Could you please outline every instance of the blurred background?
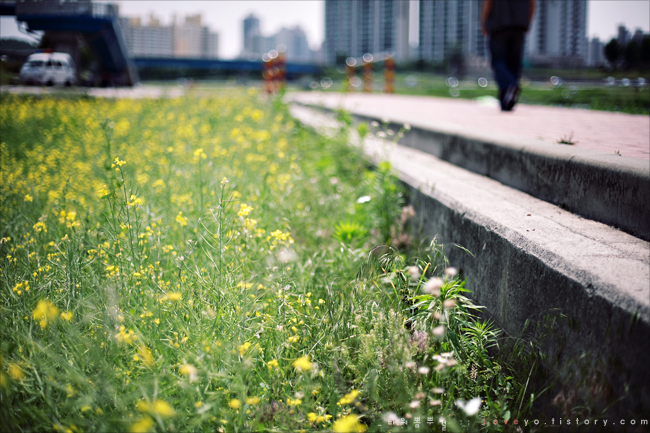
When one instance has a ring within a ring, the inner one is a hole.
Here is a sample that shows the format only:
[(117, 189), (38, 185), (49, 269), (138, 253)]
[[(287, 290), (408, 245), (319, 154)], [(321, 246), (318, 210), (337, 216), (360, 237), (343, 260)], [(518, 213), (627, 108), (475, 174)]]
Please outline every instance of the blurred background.
[[(478, 25), (483, 0), (335, 0), (313, 1), (117, 1), (110, 3), (45, 0), (0, 0), (0, 79), (3, 84), (17, 84), (21, 66), (30, 54), (43, 50), (69, 53), (77, 70), (77, 86), (126, 86), (149, 82), (165, 85), (254, 83), (261, 80), (262, 58), (271, 51), (284, 52), (289, 89), (362, 91), (361, 78), (346, 76), (346, 59), (360, 66), (366, 53), (372, 56), (373, 92), (384, 89), (384, 59), (390, 57), (395, 61), (394, 92), (399, 93), (468, 98), (494, 94), (486, 41)], [(525, 46), (524, 85), (530, 89), (522, 102), (597, 106), (611, 102), (611, 108), (648, 111), (648, 102), (638, 94), (650, 80), (650, 2), (613, 0), (537, 0), (537, 9)], [(605, 102), (614, 95), (623, 95), (620, 100)]]

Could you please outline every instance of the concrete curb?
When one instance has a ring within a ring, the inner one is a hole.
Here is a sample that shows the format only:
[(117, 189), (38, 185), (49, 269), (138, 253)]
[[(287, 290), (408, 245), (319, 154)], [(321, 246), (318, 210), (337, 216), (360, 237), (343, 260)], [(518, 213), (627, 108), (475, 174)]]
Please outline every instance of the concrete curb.
[[(550, 146), (537, 140), (514, 140), (506, 135), (452, 128), (438, 128), (434, 130), (427, 126), (410, 123), (411, 128), (398, 143), (417, 149), (474, 172), (497, 180), (502, 183), (587, 218), (613, 226), (650, 242), (650, 164), (647, 160), (625, 157), (569, 146)], [(334, 111), (332, 107), (302, 102), (295, 97), (289, 102), (312, 108)], [(383, 120), (352, 111), (355, 120), (370, 122)], [(397, 120), (388, 122), (388, 127), (395, 130), (404, 127), (405, 123)]]
[[(364, 151), (372, 161), (389, 160), (398, 176), (409, 188), (411, 201), (421, 222), (423, 235), (430, 238), (437, 235), (444, 241), (461, 245), (472, 252), (474, 257), (448, 243), (446, 252), (452, 264), (460, 268), (477, 303), (486, 307), (487, 314), (510, 335), (519, 337), (527, 319), (537, 324), (561, 311), (568, 320), (555, 322), (553, 340), (543, 341), (549, 368), (563, 377), (567, 386), (572, 379), (564, 366), (581, 359), (592, 369), (602, 368), (604, 389), (611, 389), (617, 397), (625, 397), (611, 410), (618, 415), (625, 416), (650, 410), (650, 339), (650, 244), (606, 225), (585, 219), (491, 179), (465, 170), (420, 150), (398, 145), (388, 145), (380, 139), (365, 140)], [(328, 123), (333, 126), (332, 118), (301, 106), (292, 106), (292, 114), (304, 123), (319, 128)]]

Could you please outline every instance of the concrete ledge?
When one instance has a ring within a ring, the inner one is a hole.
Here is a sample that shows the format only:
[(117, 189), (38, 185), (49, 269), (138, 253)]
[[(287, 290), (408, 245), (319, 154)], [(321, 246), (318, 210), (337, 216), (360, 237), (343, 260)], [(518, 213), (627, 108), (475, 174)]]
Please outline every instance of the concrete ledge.
[[(497, 180), (502, 183), (559, 206), (584, 217), (613, 226), (642, 239), (650, 241), (650, 161), (620, 156), (569, 146), (558, 146), (536, 140), (524, 139), (513, 140), (511, 135), (473, 131), (469, 128), (438, 127), (434, 130), (429, 126), (410, 123), (411, 130), (405, 134), (399, 143), (425, 152), (456, 165)], [(320, 105), (294, 97), (291, 102), (313, 108), (336, 110), (334, 105)], [(377, 117), (365, 114), (356, 108), (351, 112), (358, 121), (382, 121)], [(389, 127), (398, 131), (407, 122), (403, 119), (389, 119)]]
[[(372, 139), (364, 142), (364, 151), (372, 161), (389, 160), (400, 179), (410, 188), (411, 201), (422, 224), (424, 235), (430, 237), (437, 235), (447, 242), (458, 244), (470, 250), (473, 257), (449, 243), (446, 251), (452, 264), (459, 267), (468, 279), (472, 297), (510, 335), (519, 336), (526, 320), (539, 321), (559, 310), (568, 316), (567, 322), (558, 322), (555, 341), (546, 342), (545, 351), (554, 362), (550, 367), (559, 372), (562, 365), (583, 355), (590, 364), (604, 366), (606, 384), (621, 401), (612, 409), (617, 414), (646, 413), (650, 408), (650, 317), (650, 244), (604, 224), (582, 218), (558, 207), (416, 149)], [(325, 125), (335, 125), (331, 118), (313, 110), (294, 105), (291, 109), (293, 115), (304, 123), (321, 129)]]

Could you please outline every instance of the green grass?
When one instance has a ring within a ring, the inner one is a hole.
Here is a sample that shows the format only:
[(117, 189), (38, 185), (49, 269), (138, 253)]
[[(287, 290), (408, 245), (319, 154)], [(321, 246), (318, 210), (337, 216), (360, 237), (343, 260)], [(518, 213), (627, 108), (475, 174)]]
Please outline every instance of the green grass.
[[(631, 114), (650, 114), (650, 91), (648, 87), (637, 89), (630, 87), (625, 88), (600, 86), (596, 88), (565, 86), (567, 85), (557, 87), (524, 85), (519, 102), (525, 104), (546, 105), (620, 112)], [(460, 85), (456, 96), (452, 96), (452, 90), (444, 84), (434, 85), (426, 85), (413, 89), (402, 87), (397, 89), (397, 93), (402, 94), (422, 95), (440, 97), (455, 97), (463, 99), (472, 99), (485, 96), (497, 97), (497, 90), (494, 86), (483, 88), (473, 83), (465, 82)]]
[[(613, 86), (609, 87), (602, 84), (587, 83), (553, 86), (548, 83), (531, 82), (524, 73), (520, 102), (526, 104), (545, 105), (619, 112), (631, 114), (650, 114), (650, 89), (647, 85), (641, 88), (632, 86), (626, 87)], [(432, 73), (403, 73), (397, 74), (395, 82), (395, 90), (397, 94), (427, 96), (447, 98), (473, 99), (486, 96), (497, 97), (497, 88), (491, 73), (485, 76), (489, 83), (487, 87), (478, 86), (477, 80), (461, 80), (455, 89), (451, 89), (445, 82), (446, 76), (437, 75)], [(383, 92), (383, 76), (381, 71), (375, 71), (374, 92)], [(343, 75), (337, 75), (335, 85), (331, 87), (329, 91), (342, 91)], [(407, 76), (415, 77), (416, 82), (410, 86), (406, 82)], [(630, 75), (630, 79), (636, 80), (636, 75)]]
[[(505, 430), (505, 426), (481, 425), (482, 416), (514, 420), (532, 413), (533, 392), (527, 383), (536, 366), (523, 345), (505, 353), (497, 351), (499, 330), (479, 318), (467, 295), (473, 284), (456, 276), (438, 244), (410, 239), (411, 248), (399, 251), (397, 245), (410, 237), (405, 221), (412, 216), (402, 189), (391, 174), (388, 163), (370, 171), (359, 150), (348, 145), (345, 127), (334, 138), (321, 137), (293, 120), (280, 100), (264, 100), (253, 90), (191, 95), (180, 99), (138, 100), (2, 96), (0, 218), (3, 231), (0, 246), (0, 418), (10, 431), (291, 431), (295, 430), (386, 431), (386, 420), (403, 418), (409, 425), (393, 427), (395, 431), (412, 431), (414, 419), (446, 419), (448, 431)], [(480, 407), (468, 414), (456, 401), (481, 398)]]

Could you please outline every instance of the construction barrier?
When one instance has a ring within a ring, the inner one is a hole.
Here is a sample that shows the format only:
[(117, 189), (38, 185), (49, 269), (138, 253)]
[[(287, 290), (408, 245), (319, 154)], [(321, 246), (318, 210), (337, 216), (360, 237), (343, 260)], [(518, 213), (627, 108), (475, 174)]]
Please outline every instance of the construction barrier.
[(346, 68), (345, 91), (348, 92), (353, 91), (353, 82), (355, 78), (356, 72), (356, 66), (357, 60), (351, 57), (346, 60)]
[(353, 92), (358, 85), (362, 82), (362, 91), (368, 93), (373, 92), (373, 64), (384, 62), (384, 93), (395, 93), (395, 74), (396, 63), (394, 57), (390, 54), (381, 53), (375, 56), (367, 53), (359, 60), (362, 62), (360, 66), (362, 80), (356, 77), (357, 66), (360, 61), (351, 56), (346, 60), (346, 73), (343, 90), (346, 92)]
[[(284, 90), (286, 86), (286, 55), (283, 48), (278, 48), (279, 51), (273, 50), (262, 56), (262, 88), (264, 92), (270, 95)], [(362, 56), (361, 73), (362, 91), (368, 93), (372, 93), (373, 89), (373, 63), (384, 62), (384, 92), (391, 94), (395, 92), (395, 68), (396, 64), (394, 59), (390, 53), (377, 55), (377, 61), (373, 55), (367, 53)], [(359, 62), (354, 57), (349, 57), (346, 61), (346, 74), (344, 84), (344, 92), (352, 92), (359, 84), (359, 80), (356, 76), (357, 66)]]
[(275, 62), (277, 66), (276, 82), (275, 91), (284, 91), (286, 84), (286, 56), (284, 52), (279, 52)]
[(391, 94), (395, 92), (394, 79), (395, 81), (395, 61), (393, 57), (389, 57), (384, 60), (384, 81), (385, 79), (384, 88), (384, 92), (387, 93), (391, 93)]
[(373, 85), (372, 84), (372, 75), (373, 67), (372, 56), (368, 56), (371, 58), (369, 60), (365, 60), (368, 58), (364, 54), (364, 62), (362, 68), (363, 73), (362, 77), (363, 83), (363, 92), (370, 93), (372, 92)]
[(270, 95), (273, 91), (272, 85), (273, 77), (273, 60), (266, 53), (262, 58), (262, 91)]
[(278, 92), (284, 89), (286, 85), (286, 53), (273, 50), (262, 56), (262, 87), (264, 92), (270, 95)]

